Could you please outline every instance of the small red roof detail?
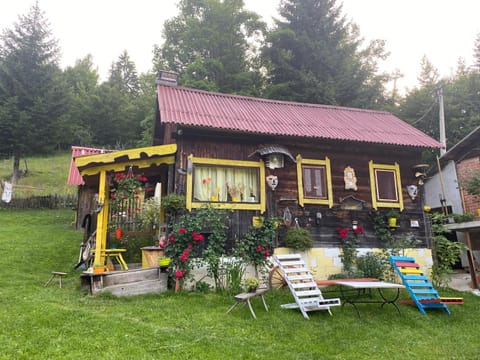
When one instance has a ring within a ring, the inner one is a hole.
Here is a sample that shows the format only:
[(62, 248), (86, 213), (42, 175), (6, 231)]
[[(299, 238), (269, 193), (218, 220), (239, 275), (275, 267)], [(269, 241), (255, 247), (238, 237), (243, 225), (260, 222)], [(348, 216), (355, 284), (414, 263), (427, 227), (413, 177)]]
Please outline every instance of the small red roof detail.
[(78, 168), (75, 165), (74, 159), (80, 156), (93, 155), (112, 152), (112, 150), (101, 149), (91, 148), (86, 147), (72, 146), (72, 155), (70, 167), (67, 181), (67, 185), (75, 185), (73, 186), (83, 185), (84, 183), (83, 179), (79, 172)]

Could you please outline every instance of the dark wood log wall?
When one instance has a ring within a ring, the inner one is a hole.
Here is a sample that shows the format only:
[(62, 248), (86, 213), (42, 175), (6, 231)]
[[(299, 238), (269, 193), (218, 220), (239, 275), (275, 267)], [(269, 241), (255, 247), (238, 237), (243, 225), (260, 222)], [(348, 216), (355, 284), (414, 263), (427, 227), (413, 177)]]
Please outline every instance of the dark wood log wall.
[[(290, 138), (278, 138), (225, 134), (183, 129), (182, 135), (173, 137), (178, 146), (177, 167), (186, 166), (186, 157), (190, 154), (199, 157), (239, 160), (258, 160), (257, 156), (248, 157), (264, 144), (277, 144), (286, 146), (294, 157), (299, 154), (305, 159), (330, 159), (331, 167), (334, 207), (330, 208), (325, 205), (307, 205), (300, 207), (297, 202), (298, 194), (296, 164), (285, 158), (285, 168), (272, 170), (266, 168), (266, 175), (273, 174), (278, 176), (279, 184), (275, 191), (267, 190), (269, 208), (267, 212), (271, 215), (281, 217), (287, 206), (301, 226), (310, 228), (318, 246), (325, 247), (340, 245), (336, 228), (341, 227), (351, 228), (353, 219), (365, 228), (365, 235), (361, 237), (361, 246), (368, 247), (382, 246), (373, 229), (373, 219), (376, 212), (372, 207), (369, 171), (369, 161), (379, 164), (390, 164), (399, 163), (401, 176), (404, 207), (399, 220), (399, 227), (395, 229), (395, 238), (400, 240), (406, 237), (415, 238), (421, 246), (429, 245), (428, 233), (429, 225), (424, 213), (420, 194), (413, 202), (408, 195), (405, 186), (416, 183), (412, 166), (421, 162), (421, 149), (382, 145), (300, 138), (294, 141)], [(239, 211), (232, 223), (231, 236), (241, 236), (251, 225), (251, 216), (258, 215), (253, 212)], [(344, 169), (350, 165), (356, 172), (358, 191), (344, 190)], [(341, 199), (349, 196), (364, 201), (363, 210), (342, 210)], [(185, 192), (185, 177), (176, 173), (175, 183), (178, 192)], [(287, 228), (283, 227), (279, 232), (279, 244), (282, 245), (282, 235)], [(419, 221), (419, 228), (411, 227), (411, 220)], [(379, 207), (378, 212), (385, 213), (390, 209)]]

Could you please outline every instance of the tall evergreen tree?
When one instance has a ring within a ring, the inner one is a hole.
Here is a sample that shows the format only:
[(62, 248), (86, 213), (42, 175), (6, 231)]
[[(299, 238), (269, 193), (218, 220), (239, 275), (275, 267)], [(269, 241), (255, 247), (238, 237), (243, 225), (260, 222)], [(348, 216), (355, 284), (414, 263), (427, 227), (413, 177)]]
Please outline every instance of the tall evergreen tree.
[(121, 54), (116, 62), (112, 64), (110, 71), (109, 82), (113, 85), (117, 86), (128, 94), (135, 96), (138, 94), (139, 88), (139, 81), (136, 69), (135, 63), (131, 60), (129, 54), (125, 49)]
[(245, 10), (243, 0), (181, 0), (179, 4), (180, 14), (172, 19), (167, 21), (164, 26), (164, 35), (165, 41), (161, 53), (161, 59), (156, 59), (154, 63), (161, 64), (166, 63), (169, 69), (181, 73), (180, 83), (189, 86), (229, 93), (258, 94), (260, 90), (261, 82), (259, 67), (255, 61), (256, 50), (253, 43), (264, 33), (265, 25), (255, 13)]
[(475, 71), (480, 73), (480, 33), (478, 33), (474, 43), (474, 65)]
[(66, 109), (65, 96), (65, 87), (61, 80), (61, 72), (57, 64), (59, 51), (57, 41), (52, 37), (49, 26), (44, 14), (36, 3), (26, 16), (19, 16), (19, 20), (12, 29), (4, 30), (0, 38), (0, 113), (4, 116), (0, 116), (0, 154), (14, 156), (14, 165), (12, 179), (15, 183), (19, 172), (19, 162), (23, 156), (51, 151), (59, 140), (58, 124)]
[(317, 103), (364, 107), (378, 107), (384, 100), (383, 85), (389, 78), (384, 74), (378, 74), (378, 61), (386, 58), (383, 41), (373, 41), (364, 48), (356, 25), (347, 21), (342, 14), (342, 7), (337, 5), (335, 0), (282, 0), (280, 8), (281, 19), (276, 21), (274, 30), (267, 35), (267, 43), (262, 52), (268, 66), (271, 84), (268, 89), (268, 96), (272, 98)]
[(421, 63), (421, 70), (419, 75), (417, 79), (422, 87), (431, 87), (436, 85), (438, 81), (440, 76), (437, 68), (430, 62), (426, 56), (423, 56)]

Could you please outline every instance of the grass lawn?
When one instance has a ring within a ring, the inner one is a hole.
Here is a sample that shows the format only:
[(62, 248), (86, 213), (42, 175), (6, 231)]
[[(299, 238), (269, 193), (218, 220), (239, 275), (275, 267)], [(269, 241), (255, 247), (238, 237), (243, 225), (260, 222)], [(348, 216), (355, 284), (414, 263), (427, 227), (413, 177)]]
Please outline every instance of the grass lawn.
[[(0, 359), (197, 359), (430, 359), (475, 359), (479, 355), (478, 337), (480, 333), (480, 297), (441, 288), (441, 296), (464, 296), (465, 305), (451, 305), (451, 316), (442, 311), (431, 310), (424, 316), (414, 306), (400, 305), (401, 315), (391, 306), (379, 311), (377, 305), (359, 305), (362, 317), (358, 318), (351, 306), (332, 307), (333, 317), (324, 312), (311, 312), (309, 320), (305, 320), (299, 311), (281, 309), (279, 305), (293, 300), (288, 290), (270, 291), (265, 296), (271, 311), (266, 313), (259, 298), (252, 301), (258, 320), (252, 318), (247, 308), (238, 307), (230, 314), (224, 313), (234, 302), (230, 296), (213, 292), (206, 294), (193, 293), (148, 295), (125, 298), (116, 298), (106, 295), (94, 297), (80, 291), (79, 272), (72, 269), (77, 260), (82, 233), (71, 228), (74, 214), (71, 210), (8, 211), (0, 209), (0, 320)], [(69, 272), (61, 290), (56, 279), (49, 287), (43, 287), (52, 271)]]

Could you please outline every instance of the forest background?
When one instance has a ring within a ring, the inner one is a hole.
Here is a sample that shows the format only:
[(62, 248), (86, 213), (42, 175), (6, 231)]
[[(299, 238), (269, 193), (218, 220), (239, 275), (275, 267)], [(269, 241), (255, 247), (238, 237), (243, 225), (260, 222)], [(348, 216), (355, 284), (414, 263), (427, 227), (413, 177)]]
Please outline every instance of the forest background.
[[(179, 73), (179, 85), (206, 90), (283, 100), (389, 111), (433, 137), (439, 140), (439, 94), (443, 94), (446, 123), (447, 149), (455, 144), (480, 124), (480, 33), (472, 45), (473, 63), (468, 65), (460, 57), (451, 76), (441, 78), (438, 71), (425, 55), (421, 62), (417, 85), (403, 95), (393, 85), (393, 90), (386, 90), (402, 74), (381, 72), (378, 64), (389, 56), (383, 40), (364, 41), (357, 26), (345, 18), (337, 0), (289, 0), (281, 2), (280, 17), (270, 28), (256, 12), (246, 10), (242, 0), (181, 0), (179, 4), (179, 14), (163, 23), (163, 44), (153, 48), (152, 71), (139, 74), (126, 49), (112, 64), (107, 79), (101, 82), (91, 55), (78, 59), (74, 65), (61, 69), (59, 65), (60, 49), (45, 14), (37, 3), (10, 28), (5, 29), (0, 36), (0, 158), (13, 158), (12, 182), (21, 175), (20, 159), (33, 155), (47, 155), (59, 149), (68, 149), (73, 145), (118, 149), (151, 145), (156, 106), (156, 75), (159, 70), (170, 70)], [(433, 158), (430, 152), (424, 159)]]

